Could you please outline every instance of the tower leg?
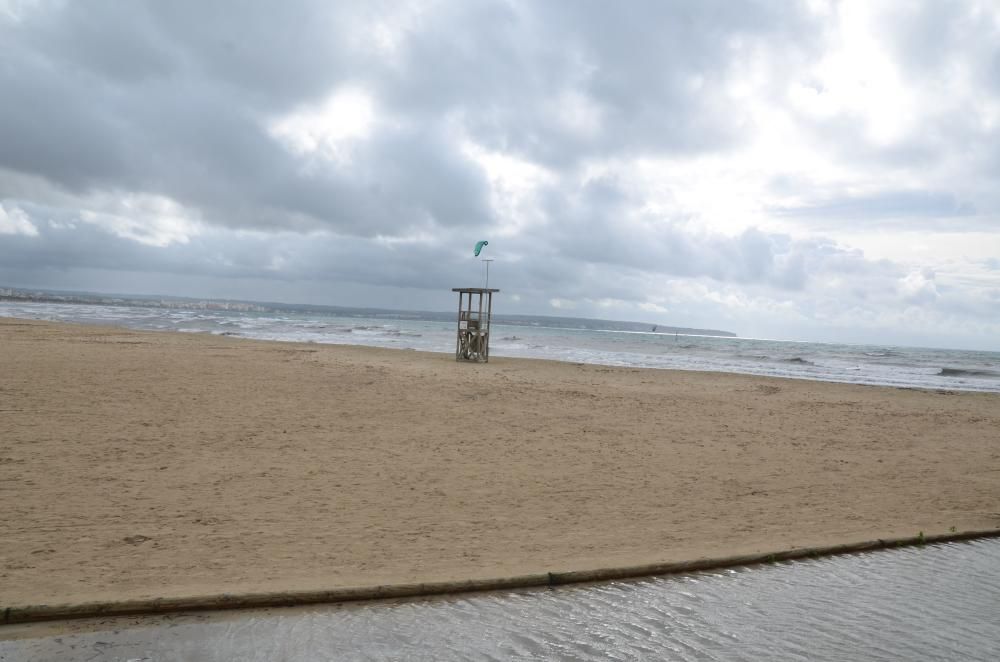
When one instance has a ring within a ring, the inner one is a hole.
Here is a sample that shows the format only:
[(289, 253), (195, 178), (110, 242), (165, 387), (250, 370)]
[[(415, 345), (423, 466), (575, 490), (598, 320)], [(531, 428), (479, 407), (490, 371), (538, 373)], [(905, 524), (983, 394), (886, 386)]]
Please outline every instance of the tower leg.
[(456, 351), (455, 355), (456, 361), (459, 360), (461, 349), (461, 339), (462, 335), (461, 328), (461, 324), (463, 301), (463, 293), (459, 291), (458, 323), (457, 324)]

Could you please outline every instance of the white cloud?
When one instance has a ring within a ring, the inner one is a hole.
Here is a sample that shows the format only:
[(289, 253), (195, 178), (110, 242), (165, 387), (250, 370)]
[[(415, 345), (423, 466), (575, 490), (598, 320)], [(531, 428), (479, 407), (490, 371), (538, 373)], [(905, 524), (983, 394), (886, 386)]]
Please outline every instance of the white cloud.
[(604, 123), (604, 110), (592, 99), (577, 90), (569, 89), (560, 93), (549, 106), (552, 110), (556, 124), (571, 133), (585, 139), (595, 139), (601, 134)]
[(295, 153), (306, 156), (319, 156), (343, 164), (350, 162), (350, 150), (353, 143), (368, 138), (374, 129), (377, 119), (374, 100), (362, 87), (347, 85), (336, 90), (320, 104), (303, 106), (290, 113), (270, 122), (268, 126), (268, 132)]
[(84, 222), (98, 227), (117, 236), (155, 247), (166, 247), (176, 243), (186, 244), (201, 231), (201, 226), (194, 213), (183, 208), (180, 204), (163, 196), (143, 194), (127, 194), (119, 196), (98, 195), (91, 198), (88, 207), (79, 211), (79, 218)]
[(659, 303), (647, 302), (638, 303), (638, 308), (644, 311), (652, 313), (665, 314), (669, 313), (669, 309)]
[(914, 304), (924, 304), (933, 302), (938, 299), (939, 295), (935, 281), (935, 273), (929, 269), (924, 269), (919, 271), (911, 272), (901, 279), (899, 285), (901, 293), (905, 301)]
[(461, 143), (462, 153), (485, 173), (490, 187), (490, 203), (497, 216), (498, 224), (493, 231), (496, 236), (513, 237), (525, 232), (532, 226), (544, 224), (546, 219), (540, 200), (540, 194), (559, 183), (558, 176), (549, 169), (512, 154), (489, 150), (465, 138)]
[(34, 236), (38, 236), (38, 231), (25, 212), (16, 206), (11, 205), (8, 210), (4, 203), (0, 203), (0, 234)]
[(551, 298), (549, 301), (549, 305), (556, 310), (572, 310), (578, 306), (574, 301), (562, 298)]

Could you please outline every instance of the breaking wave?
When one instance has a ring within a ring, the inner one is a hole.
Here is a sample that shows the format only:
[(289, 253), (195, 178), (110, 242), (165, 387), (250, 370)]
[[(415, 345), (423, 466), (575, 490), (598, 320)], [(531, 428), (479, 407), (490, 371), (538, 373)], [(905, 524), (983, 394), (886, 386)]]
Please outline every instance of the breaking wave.
[(953, 377), (1000, 377), (1000, 372), (988, 370), (977, 370), (969, 369), (949, 368), (941, 368), (937, 374), (938, 376)]

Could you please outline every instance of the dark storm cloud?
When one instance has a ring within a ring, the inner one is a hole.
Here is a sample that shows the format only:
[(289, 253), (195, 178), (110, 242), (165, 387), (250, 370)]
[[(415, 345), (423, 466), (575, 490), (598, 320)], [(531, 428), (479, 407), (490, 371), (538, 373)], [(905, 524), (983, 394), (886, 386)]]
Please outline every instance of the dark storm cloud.
[(21, 209), (33, 224), (38, 234), (4, 235), (0, 245), (0, 265), (9, 270), (32, 271), (89, 268), (123, 272), (144, 272), (240, 279), (262, 277), (277, 280), (327, 280), (399, 287), (451, 288), (455, 273), (469, 266), (469, 260), (436, 244), (411, 243), (402, 245), (373, 242), (364, 238), (318, 233), (306, 234), (291, 232), (234, 234), (224, 230), (211, 230), (182, 242), (173, 242), (166, 246), (143, 243), (116, 234), (99, 223), (88, 222), (64, 210), (28, 204)]
[[(210, 231), (164, 247), (139, 243), (95, 222), (88, 222), (61, 209), (27, 205), (22, 208), (39, 234), (7, 237), (0, 244), (0, 265), (27, 270), (93, 267), (111, 270), (189, 274), (227, 278), (248, 278), (259, 276), (288, 281), (317, 279), (395, 287), (415, 287), (448, 290), (459, 273), (477, 280), (479, 265), (447, 238), (400, 243), (324, 233), (251, 233), (235, 236), (222, 230)], [(802, 290), (809, 278), (830, 275), (890, 278), (898, 274), (888, 265), (867, 261), (859, 252), (847, 250), (825, 240), (803, 241), (750, 229), (735, 237), (691, 232), (664, 219), (642, 219), (641, 223), (601, 224), (585, 219), (579, 223), (568, 217), (551, 226), (547, 234), (500, 240), (506, 266), (504, 286), (514, 291), (559, 293), (562, 297), (633, 299), (639, 290), (633, 283), (644, 279), (681, 277), (702, 278), (788, 290)], [(608, 199), (618, 196), (604, 191)]]
[[(518, 248), (531, 254), (531, 263), (547, 262), (553, 254), (564, 258), (568, 265), (586, 263), (673, 277), (705, 277), (724, 282), (765, 285), (784, 290), (798, 290), (805, 287), (810, 277), (841, 273), (850, 274), (871, 273), (882, 270), (882, 265), (865, 259), (860, 251), (846, 249), (827, 239), (795, 239), (780, 233), (767, 233), (751, 227), (735, 236), (693, 229), (686, 219), (632, 212), (642, 203), (623, 190), (618, 182), (606, 178), (593, 180), (572, 195), (554, 191), (547, 200), (549, 224), (531, 238), (540, 242), (518, 244)], [(568, 273), (575, 274), (577, 269), (569, 268)]]
[[(361, 235), (392, 232), (430, 221), (447, 225), (490, 217), (482, 176), (440, 139), (437, 126), (417, 126), (378, 136), (358, 154), (359, 167), (344, 175), (328, 169), (305, 170), (300, 160), (266, 132), (266, 123), (277, 114), (323, 97), (341, 81), (352, 60), (337, 47), (352, 22), (319, 6), (263, 3), (257, 12), (245, 5), (164, 3), (70, 3), (30, 12), (22, 23), (0, 24), (4, 66), (0, 68), (0, 86), (14, 103), (0, 104), (0, 166), (16, 172), (31, 173), (69, 191), (133, 191), (166, 195), (201, 213), (206, 222), (234, 227), (304, 228), (326, 226)], [(8, 181), (3, 187), (12, 198), (19, 194)]]
[[(619, 11), (601, 2), (584, 5), (526, 5), (477, 2), (435, 5), (399, 28), (394, 54), (371, 48), (370, 19), (402, 15), (404, 5), (336, 6), (329, 3), (127, 3), (42, 3), (17, 22), (0, 23), (0, 87), (13, 102), (0, 105), (0, 167), (37, 175), (72, 191), (115, 190), (162, 194), (201, 211), (206, 222), (235, 227), (305, 228), (323, 226), (361, 236), (405, 230), (416, 224), (481, 224), (491, 217), (483, 176), (449, 141), (440, 139), (450, 113), (480, 142), (561, 165), (617, 151), (699, 150), (738, 140), (740, 127), (716, 91), (732, 63), (764, 41), (804, 43), (803, 22), (796, 12), (766, 4), (704, 3), (694, 9), (679, 4), (649, 3)], [(360, 147), (350, 173), (310, 169), (263, 130), (268, 120), (307, 103), (316, 103), (339, 85), (358, 81), (370, 88), (388, 112), (403, 117), (409, 128), (391, 130)], [(568, 131), (562, 112), (591, 112), (586, 108), (560, 108), (577, 102), (596, 113), (593, 132)]]
[[(766, 44), (776, 58), (810, 50), (817, 44), (808, 36), (817, 29), (798, 7), (765, 3), (702, 2), (698, 4), (641, 2), (621, 6), (606, 2), (493, 4), (455, 3), (435, 11), (422, 27), (424, 31), (402, 46), (401, 66), (375, 82), (392, 105), (431, 115), (462, 107), (470, 134), (489, 148), (520, 154), (534, 161), (563, 167), (587, 156), (662, 152), (693, 153), (744, 140), (750, 119), (724, 94), (724, 84)], [(595, 130), (578, 127), (565, 115), (579, 111), (594, 114)]]

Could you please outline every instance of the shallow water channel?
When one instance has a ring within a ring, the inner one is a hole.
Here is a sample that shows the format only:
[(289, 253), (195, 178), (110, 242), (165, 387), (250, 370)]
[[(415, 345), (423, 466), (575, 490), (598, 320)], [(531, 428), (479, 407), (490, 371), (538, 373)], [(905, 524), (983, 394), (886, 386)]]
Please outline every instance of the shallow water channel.
[(460, 595), (455, 597), (335, 606), (207, 613), (148, 618), (139, 617), (0, 627), (0, 661), (83, 660), (257, 660), (261, 661), (507, 659), (568, 660), (1000, 660), (1000, 539), (994, 538), (675, 576), (581, 586)]

